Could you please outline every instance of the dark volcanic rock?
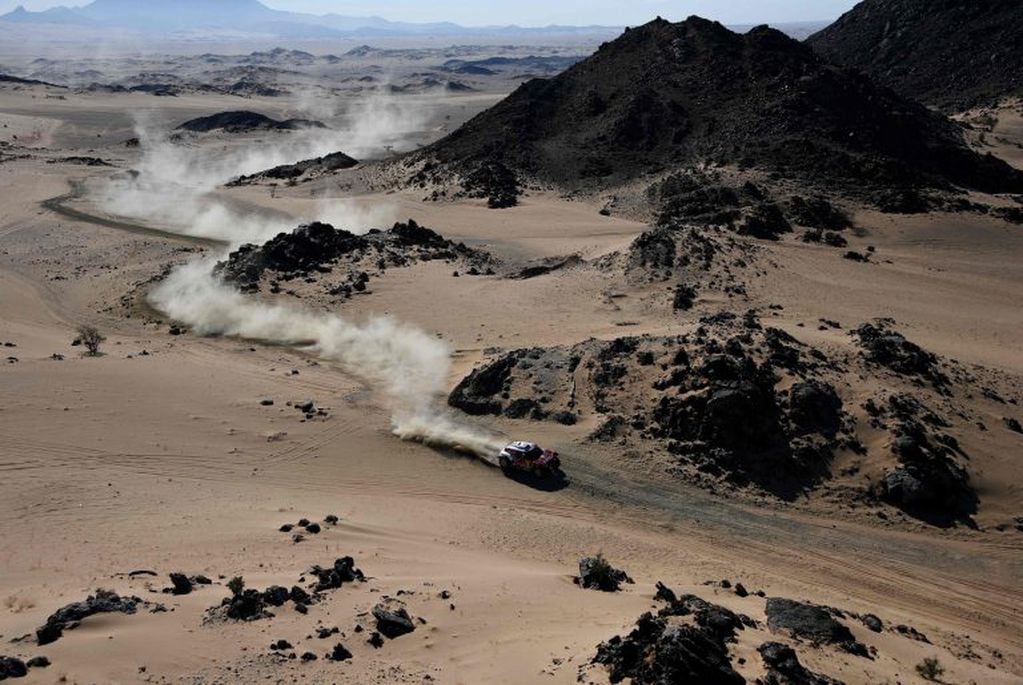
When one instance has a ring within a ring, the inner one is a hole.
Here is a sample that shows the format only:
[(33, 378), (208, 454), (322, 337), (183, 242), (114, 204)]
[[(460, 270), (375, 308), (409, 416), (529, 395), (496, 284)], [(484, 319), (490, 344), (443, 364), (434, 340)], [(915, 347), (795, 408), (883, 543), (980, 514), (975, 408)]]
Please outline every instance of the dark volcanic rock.
[[(472, 371), (449, 396), (449, 404), (472, 414), (490, 414), (531, 420), (557, 420), (566, 413), (581, 419), (580, 403), (592, 403), (595, 413), (604, 416), (602, 428), (594, 433), (594, 440), (642, 439), (656, 442), (666, 453), (710, 477), (723, 477), (737, 485), (754, 484), (782, 498), (793, 498), (827, 476), (833, 451), (841, 446), (847, 417), (835, 389), (824, 380), (801, 380), (813, 365), (800, 342), (776, 329), (763, 329), (754, 317), (729, 317), (705, 321), (703, 329), (740, 327), (745, 333), (724, 340), (670, 337), (621, 338), (611, 341), (589, 341), (570, 347), (516, 350), (502, 355)], [(781, 368), (794, 375), (794, 396), (778, 390)]]
[(449, 404), (471, 415), (502, 414), (502, 403), (494, 397), (500, 393), (519, 359), (517, 355), (512, 354), (503, 357), (497, 361), (474, 370), (457, 385), (449, 395)]
[(463, 180), (463, 188), (470, 197), (484, 198), (488, 200), (488, 207), (492, 209), (502, 209), (516, 206), (521, 192), (518, 181), (513, 171), (503, 164), (495, 161), (485, 161), (467, 174)]
[(342, 152), (336, 152), (325, 156), (301, 161), (297, 163), (278, 166), (258, 173), (237, 178), (228, 185), (243, 185), (254, 181), (267, 180), (279, 180), (290, 181), (305, 176), (313, 176), (358, 166), (359, 161)]
[(758, 649), (768, 672), (763, 681), (763, 685), (842, 685), (840, 681), (811, 672), (800, 663), (794, 649), (786, 645), (776, 642), (763, 643)]
[(322, 122), (299, 119), (292, 119), (284, 121), (278, 121), (264, 115), (247, 111), (230, 111), (190, 120), (178, 126), (176, 130), (180, 130), (192, 132), (208, 132), (216, 130), (223, 130), (231, 133), (258, 130), (292, 130), (306, 128), (326, 128)]
[(388, 598), (377, 604), (371, 611), (377, 622), (377, 630), (390, 640), (415, 631), (415, 626), (404, 604), (398, 600)]
[(868, 614), (863, 616), (861, 620), (866, 627), (873, 632), (878, 633), (882, 632), (884, 625), (880, 618), (872, 614)]
[(789, 419), (797, 434), (818, 433), (829, 436), (834, 436), (841, 426), (843, 404), (833, 387), (819, 381), (809, 381), (795, 384), (791, 389), (789, 395)]
[(227, 607), (226, 616), (232, 620), (250, 621), (265, 617), (266, 602), (263, 593), (253, 589), (247, 589), (224, 600), (224, 603)]
[(647, 613), (640, 617), (634, 630), (624, 638), (617, 636), (599, 645), (594, 661), (608, 667), (611, 683), (618, 683), (628, 678), (636, 685), (665, 685), (669, 683), (699, 683), (703, 685), (742, 685), (746, 681), (732, 668), (725, 642), (707, 630), (697, 626), (682, 624), (671, 624), (665, 619)]
[(992, 192), (1016, 192), (1023, 187), (1023, 175), (1000, 160), (972, 152), (955, 124), (857, 73), (830, 65), (808, 47), (765, 25), (739, 35), (716, 23), (695, 17), (676, 24), (660, 19), (631, 30), (555, 78), (529, 80), (505, 100), (416, 155), (424, 160), (461, 169), (498, 162), (518, 174), (565, 186), (609, 186), (628, 182), (649, 173), (711, 162), (778, 171), (818, 183), (833, 182), (852, 193), (870, 187), (954, 184)]
[(28, 668), (26, 664), (19, 659), (12, 657), (0, 656), (0, 681), (7, 679), (22, 678), (28, 676)]
[(828, 199), (818, 196), (807, 198), (799, 196), (793, 196), (789, 201), (787, 209), (793, 223), (803, 227), (833, 231), (840, 231), (852, 227), (852, 222), (848, 215), (841, 209), (832, 204)]
[(757, 238), (768, 240), (777, 240), (784, 234), (793, 231), (792, 227), (779, 206), (775, 204), (764, 202), (755, 206), (738, 227), (738, 232), (743, 235), (747, 235)]
[(574, 580), (581, 588), (599, 590), (605, 592), (615, 592), (619, 590), (622, 583), (632, 583), (632, 580), (625, 571), (613, 568), (601, 554), (596, 556), (583, 558), (579, 562), (579, 574)]
[(26, 662), (26, 664), (30, 669), (45, 668), (51, 667), (51, 662), (48, 657), (40, 655), (33, 657)]
[(891, 450), (897, 461), (897, 467), (888, 470), (876, 489), (880, 498), (900, 508), (908, 514), (934, 525), (949, 526), (958, 521), (972, 526), (971, 516), (976, 513), (978, 498), (971, 488), (968, 472), (957, 460), (957, 455), (966, 457), (955, 438), (942, 431), (950, 425), (913, 396), (904, 394), (891, 395), (885, 405), (872, 404), (868, 408), (875, 416), (875, 422), (885, 420), (892, 437)]
[(766, 608), (768, 626), (772, 632), (779, 632), (810, 641), (816, 644), (831, 644), (840, 646), (844, 650), (854, 654), (867, 656), (866, 647), (856, 641), (850, 630), (844, 625), (835, 619), (827, 608), (815, 605), (782, 598), (768, 598)]
[(906, 96), (949, 110), (959, 111), (980, 104), (992, 103), (1003, 97), (1023, 92), (1023, 13), (1017, 0), (868, 0), (859, 4), (832, 25), (807, 40), (814, 49), (833, 62), (856, 68)]
[(333, 648), (328, 658), (333, 661), (340, 662), (351, 660), (353, 657), (352, 653), (342, 644), (338, 643)]
[(405, 223), (397, 223), (387, 231), (373, 230), (360, 236), (324, 223), (316, 222), (300, 226), (291, 232), (279, 234), (261, 246), (248, 244), (231, 253), (226, 261), (217, 264), (216, 273), (229, 282), (236, 284), (244, 290), (256, 290), (265, 272), (276, 272), (285, 280), (331, 270), (331, 266), (345, 259), (353, 268), (346, 287), (348, 291), (365, 291), (369, 275), (359, 269), (362, 262), (371, 262), (374, 268), (382, 269), (388, 266), (403, 266), (419, 261), (460, 259), (488, 269), (493, 259), (488, 254), (445, 239), (434, 231), (411, 220)]
[(68, 604), (49, 616), (45, 624), (37, 630), (37, 644), (44, 645), (54, 642), (62, 636), (64, 630), (90, 616), (101, 613), (114, 613), (135, 614), (138, 606), (142, 601), (136, 597), (121, 597), (115, 593), (99, 589), (94, 596), (90, 596), (85, 601)]
[(244, 285), (255, 284), (266, 270), (287, 273), (309, 273), (322, 264), (328, 263), (339, 256), (363, 248), (366, 243), (362, 237), (320, 222), (315, 222), (298, 228), (289, 234), (283, 232), (260, 247), (253, 245), (244, 245), (230, 255), (227, 261), (218, 264), (218, 270), (226, 280)]
[(892, 330), (886, 322), (882, 321), (875, 324), (862, 324), (855, 332), (866, 358), (870, 361), (888, 368), (896, 373), (928, 379), (937, 387), (945, 386), (949, 381), (939, 368), (938, 360), (936, 356), (908, 340), (902, 335)]
[(193, 589), (192, 581), (189, 579), (187, 575), (180, 573), (171, 573), (170, 578), (173, 587), (171, 589), (172, 594), (179, 595), (186, 595), (191, 593)]

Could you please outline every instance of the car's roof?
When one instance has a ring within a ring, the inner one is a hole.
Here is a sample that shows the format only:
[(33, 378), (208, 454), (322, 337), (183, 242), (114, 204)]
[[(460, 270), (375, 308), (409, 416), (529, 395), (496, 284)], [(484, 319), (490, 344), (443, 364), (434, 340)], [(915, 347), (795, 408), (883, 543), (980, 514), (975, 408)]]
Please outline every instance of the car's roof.
[(506, 449), (512, 449), (518, 451), (530, 451), (536, 448), (536, 444), (531, 442), (523, 441), (516, 441), (508, 445)]

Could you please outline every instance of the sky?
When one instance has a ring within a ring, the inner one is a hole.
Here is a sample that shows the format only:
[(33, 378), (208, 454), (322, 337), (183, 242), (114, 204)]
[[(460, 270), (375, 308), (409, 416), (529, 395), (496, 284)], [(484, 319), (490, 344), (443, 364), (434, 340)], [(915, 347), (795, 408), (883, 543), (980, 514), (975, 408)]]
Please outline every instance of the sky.
[[(854, 5), (857, 0), (515, 0), (511, 2), (494, 2), (439, 0), (264, 0), (266, 5), (279, 9), (321, 14), (330, 12), (356, 16), (375, 15), (393, 20), (417, 22), (436, 21), (450, 21), (465, 25), (515, 24), (533, 26), (540, 26), (554, 23), (577, 25), (601, 24), (608, 25), (632, 25), (643, 23), (659, 15), (674, 21), (696, 14), (730, 24), (775, 23), (834, 19)], [(0, 13), (8, 11), (21, 3), (33, 11), (64, 4), (71, 5), (87, 4), (86, 0), (0, 0)]]

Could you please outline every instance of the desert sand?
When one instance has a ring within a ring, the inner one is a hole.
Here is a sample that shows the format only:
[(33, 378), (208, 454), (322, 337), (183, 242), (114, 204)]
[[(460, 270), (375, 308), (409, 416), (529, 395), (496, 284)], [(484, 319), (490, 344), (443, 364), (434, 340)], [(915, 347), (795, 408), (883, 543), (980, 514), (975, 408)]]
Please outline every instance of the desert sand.
[[(49, 657), (52, 667), (32, 669), (26, 683), (422, 683), (607, 683), (605, 668), (591, 663), (597, 643), (628, 632), (638, 615), (652, 609), (656, 581), (746, 614), (757, 621), (731, 648), (740, 674), (752, 683), (765, 672), (755, 648), (770, 638), (762, 597), (738, 597), (722, 580), (776, 597), (804, 599), (915, 628), (929, 643), (847, 621), (856, 639), (877, 652), (870, 660), (805, 643), (798, 650), (803, 665), (849, 683), (917, 683), (914, 666), (929, 656), (940, 659), (948, 683), (1019, 683), (1023, 677), (1023, 636), (1019, 631), (1023, 540), (1011, 521), (1023, 512), (1019, 481), (1020, 435), (1001, 429), (1002, 416), (1018, 410), (978, 396), (974, 409), (991, 429), (956, 436), (978, 460), (970, 470), (981, 499), (976, 528), (939, 529), (902, 518), (879, 519), (826, 490), (790, 504), (750, 493), (706, 492), (669, 475), (652, 456), (586, 441), (596, 419), (570, 425), (461, 417), (500, 439), (532, 439), (560, 451), (568, 478), (563, 488), (530, 487), (459, 451), (401, 440), (392, 433), (389, 399), (352, 369), (303, 348), (173, 330), (146, 297), (167, 268), (226, 249), (214, 235), (194, 237), (172, 215), (132, 217), (106, 206), (95, 188), (143, 162), (146, 151), (125, 146), (142, 111), (150, 128), (165, 132), (187, 118), (238, 107), (236, 97), (198, 93), (172, 98), (56, 91), (45, 86), (0, 87), (0, 344), (5, 344), (0, 386), (0, 654)], [(1021, 395), (1023, 232), (1002, 220), (965, 214), (885, 215), (861, 209), (850, 249), (877, 248), (873, 264), (855, 264), (834, 251), (792, 240), (758, 246), (758, 269), (741, 306), (712, 295), (693, 312), (664, 316), (664, 285), (628, 283), (584, 265), (528, 279), (453, 277), (451, 264), (431, 261), (385, 272), (363, 293), (340, 304), (299, 285), (272, 300), (361, 322), (382, 314), (415, 326), (450, 347), (446, 392), (495, 350), (562, 345), (626, 335), (669, 335), (696, 328), (699, 316), (720, 308), (780, 305), (770, 324), (817, 346), (852, 350), (846, 329), (876, 317), (892, 317), (915, 342), (990, 379), (1007, 398)], [(515, 209), (489, 211), (482, 200), (423, 202), (423, 192), (363, 188), (358, 171), (293, 186), (216, 187), (209, 197), (243, 217), (294, 225), (332, 211), (340, 217), (370, 217), (376, 227), (411, 218), (449, 238), (490, 252), (510, 268), (548, 257), (579, 255), (587, 265), (628, 247), (647, 227), (638, 217), (599, 215), (602, 199), (531, 191)], [(246, 623), (209, 618), (236, 575), (250, 587), (293, 586), (315, 565), (351, 555), (369, 580), (336, 589), (302, 615), (287, 605), (272, 618)], [(53, 645), (36, 646), (33, 635), (51, 613), (102, 588), (161, 604), (167, 611), (92, 616)], [(498, 92), (429, 98), (407, 141), (429, 142), (497, 99)], [(373, 606), (384, 596), (400, 597), (418, 622), (415, 631), (376, 649), (367, 643)], [(599, 552), (636, 580), (616, 595), (582, 590), (573, 583), (579, 558)], [(223, 154), (278, 145), (277, 133), (190, 139), (185, 154)], [(71, 345), (80, 324), (94, 324), (106, 338), (96, 358)], [(162, 592), (175, 571), (213, 580), (183, 597)], [(277, 529), (304, 517), (323, 526), (300, 541)], [(999, 120), (997, 140), (1023, 142), (1017, 113)], [(281, 638), (319, 658), (307, 663), (267, 649)], [(283, 118), (294, 109), (269, 98), (244, 106)], [(344, 663), (323, 659), (339, 641), (355, 655)], [(309, 401), (324, 411), (309, 418), (292, 406)], [(69, 157), (99, 157), (112, 166), (84, 166)], [(840, 321), (843, 328), (818, 330), (820, 319)], [(339, 633), (320, 640), (314, 631), (337, 626)]]

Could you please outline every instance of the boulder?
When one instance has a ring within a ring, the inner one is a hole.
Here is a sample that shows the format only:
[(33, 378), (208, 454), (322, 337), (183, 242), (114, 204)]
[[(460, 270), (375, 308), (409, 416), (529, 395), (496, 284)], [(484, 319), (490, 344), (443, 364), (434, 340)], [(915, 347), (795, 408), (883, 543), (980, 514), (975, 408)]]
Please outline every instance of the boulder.
[(352, 653), (342, 644), (338, 643), (334, 647), (328, 657), (331, 661), (341, 662), (351, 660), (353, 657)]
[(835, 619), (827, 608), (815, 605), (782, 598), (769, 598), (766, 607), (768, 626), (772, 632), (783, 633), (822, 644), (835, 644), (853, 641), (854, 637), (849, 629)]
[(415, 626), (403, 602), (389, 598), (377, 604), (371, 611), (377, 622), (377, 630), (390, 640), (415, 631)]
[(882, 632), (884, 625), (881, 619), (875, 615), (871, 614), (866, 614), (861, 619), (864, 625), (871, 631), (877, 633)]
[(184, 573), (170, 573), (170, 579), (173, 586), (171, 589), (171, 593), (175, 595), (186, 595), (191, 593), (193, 589), (193, 585), (190, 579)]
[(19, 659), (12, 657), (0, 656), (0, 680), (19, 678), (27, 677), (28, 672), (28, 668), (26, 664)]

